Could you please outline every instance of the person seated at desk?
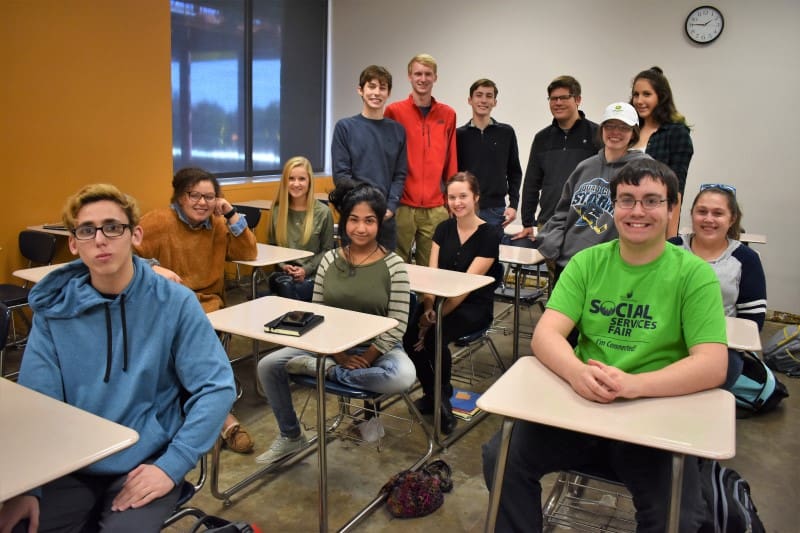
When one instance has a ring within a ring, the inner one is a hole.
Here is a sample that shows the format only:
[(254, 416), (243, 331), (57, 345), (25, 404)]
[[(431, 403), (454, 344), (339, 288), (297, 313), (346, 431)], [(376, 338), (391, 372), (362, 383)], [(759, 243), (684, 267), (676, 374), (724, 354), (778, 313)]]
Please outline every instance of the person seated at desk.
[[(581, 398), (606, 404), (621, 399), (683, 395), (720, 386), (726, 375), (726, 327), (719, 284), (713, 271), (705, 261), (665, 241), (666, 228), (678, 199), (678, 181), (672, 169), (650, 158), (631, 161), (610, 182), (619, 239), (583, 250), (574, 256), (566, 267), (535, 330), (530, 347), (542, 363), (568, 383)], [(554, 471), (587, 469), (604, 472), (624, 483), (633, 496), (638, 532), (663, 532), (668, 517), (671, 485), (671, 454), (665, 451), (518, 420), (513, 429), (497, 521), (497, 531), (542, 531), (542, 524), (541, 495), (540, 477)], [(700, 491), (698, 461), (685, 460), (679, 531), (697, 531), (705, 511)], [(483, 448), (483, 467), (488, 486), (492, 481), (501, 436), (498, 432)], [(576, 324), (581, 334), (575, 351), (565, 339)]]
[(627, 103), (617, 102), (606, 106), (600, 128), (602, 147), (597, 154), (580, 162), (564, 184), (561, 196), (553, 214), (537, 235), (535, 241), (541, 254), (548, 260), (556, 281), (570, 259), (578, 252), (588, 247), (615, 239), (618, 233), (613, 222), (614, 206), (610, 196), (609, 182), (620, 169), (632, 160), (650, 157), (632, 148), (639, 138), (639, 122), (635, 109)]
[[(236, 396), (232, 372), (225, 352), (192, 292), (155, 274), (146, 261), (133, 256), (133, 247), (143, 239), (136, 202), (111, 185), (99, 184), (84, 187), (68, 200), (62, 217), (69, 232), (69, 250), (81, 258), (48, 275), (31, 290), (29, 301), (35, 315), (22, 362), (19, 384), (137, 431), (140, 439), (133, 446), (81, 470), (52, 481), (29, 494), (17, 496), (5, 502), (0, 510), (0, 530), (39, 531), (103, 531), (124, 532), (157, 531), (175, 508), (183, 478), (210, 449)], [(91, 433), (74, 438), (92, 439)], [(30, 530), (20, 520), (30, 521)]]
[[(767, 306), (767, 299), (765, 274), (758, 254), (740, 242), (742, 212), (735, 195), (735, 187), (723, 184), (704, 184), (691, 205), (692, 233), (671, 238), (670, 242), (679, 245), (708, 262), (714, 270), (721, 285), (725, 315), (752, 320), (758, 327), (759, 331), (763, 328)], [(742, 372), (743, 360), (740, 351), (729, 349), (727, 377), (723, 388), (730, 390)]]
[[(422, 414), (434, 413), (435, 362), (436, 338), (434, 325), (438, 319), (442, 319), (442, 384), (441, 431), (445, 434), (451, 433), (457, 424), (450, 402), (453, 391), (451, 383), (451, 353), (447, 344), (462, 336), (479, 331), (489, 326), (493, 318), (493, 299), (494, 285), (490, 284), (458, 297), (446, 299), (442, 307), (443, 317), (437, 317), (434, 308), (435, 297), (426, 293), (413, 315), (403, 341), (405, 349), (414, 363), (424, 395), (414, 403)], [(478, 216), (480, 192), (477, 178), (469, 172), (459, 172), (448, 179), (446, 185), (448, 207), (453, 217), (439, 224), (434, 231), (429, 267), (481, 275), (487, 274), (498, 261), (500, 240), (496, 226), (487, 223)]]
[[(394, 318), (399, 324), (363, 345), (326, 357), (324, 361), (326, 378), (349, 386), (380, 393), (396, 393), (408, 389), (415, 380), (414, 366), (404, 351), (401, 342), (407, 323), (410, 289), (406, 267), (400, 256), (385, 249), (378, 240), (386, 209), (386, 201), (380, 190), (370, 185), (347, 180), (341, 182), (330, 195), (330, 200), (340, 213), (339, 234), (345, 246), (327, 252), (321, 260), (315, 280), (313, 302), (349, 310)], [(293, 407), (288, 374), (317, 375), (317, 357), (302, 350), (287, 347), (272, 353), (261, 359), (258, 366), (258, 375), (281, 433), (267, 451), (256, 458), (258, 463), (271, 464), (304, 448), (308, 444)]]
[(284, 167), (278, 191), (274, 200), (268, 242), (274, 245), (310, 251), (316, 255), (288, 263), (281, 263), (277, 266), (280, 270), (271, 275), (269, 281), (271, 292), (279, 296), (307, 301), (311, 301), (314, 283), (314, 276), (324, 253), (333, 248), (333, 219), (330, 209), (314, 197), (313, 170), (310, 161), (306, 157), (298, 156), (290, 159)]
[[(224, 269), (226, 260), (254, 260), (257, 256), (256, 237), (247, 226), (246, 219), (222, 196), (220, 186), (215, 176), (199, 168), (184, 168), (177, 172), (172, 181), (173, 192), (170, 207), (150, 211), (141, 218), (144, 235), (140, 242), (134, 244), (135, 252), (142, 258), (150, 259), (156, 272), (193, 290), (206, 313), (224, 308)], [(250, 435), (232, 414), (226, 419), (222, 434), (227, 447), (238, 453), (250, 453), (255, 445)]]

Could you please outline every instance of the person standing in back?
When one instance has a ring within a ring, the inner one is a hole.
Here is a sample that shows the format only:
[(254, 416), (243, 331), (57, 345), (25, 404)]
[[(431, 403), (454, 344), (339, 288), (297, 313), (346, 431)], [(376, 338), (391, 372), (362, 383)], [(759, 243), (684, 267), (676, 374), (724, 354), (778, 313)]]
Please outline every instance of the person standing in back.
[(394, 251), (397, 246), (396, 214), (404, 188), (408, 167), (406, 148), (406, 135), (403, 126), (391, 119), (384, 117), (384, 110), (392, 89), (392, 75), (386, 68), (371, 64), (361, 72), (357, 91), (362, 101), (362, 110), (360, 114), (339, 120), (335, 126), (331, 148), (334, 184), (338, 185), (346, 180), (368, 183), (376, 187), (383, 193), (387, 203), (386, 217), (382, 224), (381, 245), (389, 251)]
[(497, 103), (498, 88), (493, 81), (485, 78), (478, 80), (471, 85), (468, 102), (472, 109), (472, 119), (456, 130), (458, 170), (471, 172), (477, 178), (481, 193), (481, 204), (478, 216), (487, 223), (501, 227), (505, 227), (516, 219), (522, 175), (516, 134), (510, 125), (498, 122), (490, 115)]
[(554, 213), (559, 200), (564, 183), (580, 162), (598, 153), (602, 146), (598, 139), (598, 125), (585, 118), (585, 114), (578, 109), (581, 103), (581, 85), (573, 76), (564, 75), (554, 79), (547, 87), (549, 106), (553, 119), (552, 123), (537, 133), (532, 144), (522, 191), (521, 220), (524, 229), (512, 237), (512, 244), (522, 246), (531, 246), (530, 240), (534, 238), (534, 226), (542, 227)]
[(634, 147), (645, 152), (653, 158), (664, 163), (674, 171), (679, 181), (679, 196), (676, 211), (670, 222), (667, 232), (667, 238), (675, 237), (678, 233), (683, 196), (687, 179), (688, 168), (694, 152), (689, 128), (683, 115), (677, 111), (669, 82), (659, 67), (654, 66), (637, 74), (633, 82), (630, 102), (635, 108), (639, 116), (640, 138)]
[(456, 115), (453, 109), (433, 98), (432, 89), (437, 80), (437, 64), (434, 58), (427, 54), (418, 54), (408, 62), (408, 75), (412, 91), (407, 99), (389, 104), (384, 115), (402, 124), (406, 132), (408, 164), (408, 173), (397, 214), (397, 252), (406, 262), (410, 261), (412, 245), (416, 242), (415, 263), (423, 265), (429, 264), (434, 229), (448, 217), (445, 201), (444, 186), (445, 180), (457, 172), (456, 137)]

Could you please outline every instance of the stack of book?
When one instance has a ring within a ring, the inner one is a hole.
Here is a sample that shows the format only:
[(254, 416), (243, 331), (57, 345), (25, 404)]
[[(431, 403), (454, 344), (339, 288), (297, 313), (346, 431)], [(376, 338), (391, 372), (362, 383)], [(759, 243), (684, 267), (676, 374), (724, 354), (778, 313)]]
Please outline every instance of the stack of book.
[(476, 400), (480, 397), (481, 393), (455, 388), (451, 398), (452, 412), (455, 416), (464, 420), (472, 420), (470, 419), (481, 410), (476, 405)]

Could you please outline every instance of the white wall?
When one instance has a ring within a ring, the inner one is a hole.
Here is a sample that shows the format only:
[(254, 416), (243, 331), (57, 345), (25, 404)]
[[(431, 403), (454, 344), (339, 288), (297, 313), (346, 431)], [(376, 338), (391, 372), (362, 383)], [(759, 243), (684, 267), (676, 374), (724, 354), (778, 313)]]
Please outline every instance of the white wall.
[[(800, 87), (800, 3), (793, 0), (711, 0), (724, 14), (725, 26), (722, 36), (709, 46), (696, 46), (684, 36), (684, 20), (692, 8), (706, 3), (702, 0), (573, 0), (569, 2), (530, 0), (331, 0), (331, 120), (358, 113), (361, 104), (355, 91), (360, 70), (372, 63), (384, 65), (394, 74), (393, 99), (403, 99), (410, 93), (405, 68), (410, 57), (423, 51), (432, 54), (439, 62), (439, 79), (433, 95), (456, 109), (459, 125), (471, 116), (466, 102), (469, 85), (481, 76), (493, 79), (499, 86), (498, 104), (493, 116), (516, 127), (524, 170), (533, 135), (552, 120), (546, 101), (546, 86), (556, 75), (572, 74), (583, 84), (583, 109), (589, 118), (598, 120), (606, 103), (628, 99), (633, 75), (655, 64), (661, 67), (671, 82), (677, 106), (693, 126), (694, 155), (688, 174), (687, 196), (690, 200), (701, 182), (725, 182), (736, 186), (744, 211), (744, 227), (752, 232), (768, 234), (769, 244), (758, 245), (767, 273), (770, 309), (800, 313), (800, 282), (797, 237), (800, 207), (795, 175), (800, 169), (800, 129), (791, 113)], [(682, 226), (690, 223), (685, 209)]]

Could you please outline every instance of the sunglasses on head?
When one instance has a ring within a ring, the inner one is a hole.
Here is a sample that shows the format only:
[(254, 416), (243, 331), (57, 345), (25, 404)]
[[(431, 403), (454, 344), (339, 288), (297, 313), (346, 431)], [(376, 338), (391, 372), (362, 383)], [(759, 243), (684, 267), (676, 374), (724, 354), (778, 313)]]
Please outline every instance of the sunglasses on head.
[(736, 194), (736, 188), (732, 185), (717, 183), (708, 183), (700, 185), (700, 192), (717, 189), (723, 191), (731, 193), (735, 198)]

